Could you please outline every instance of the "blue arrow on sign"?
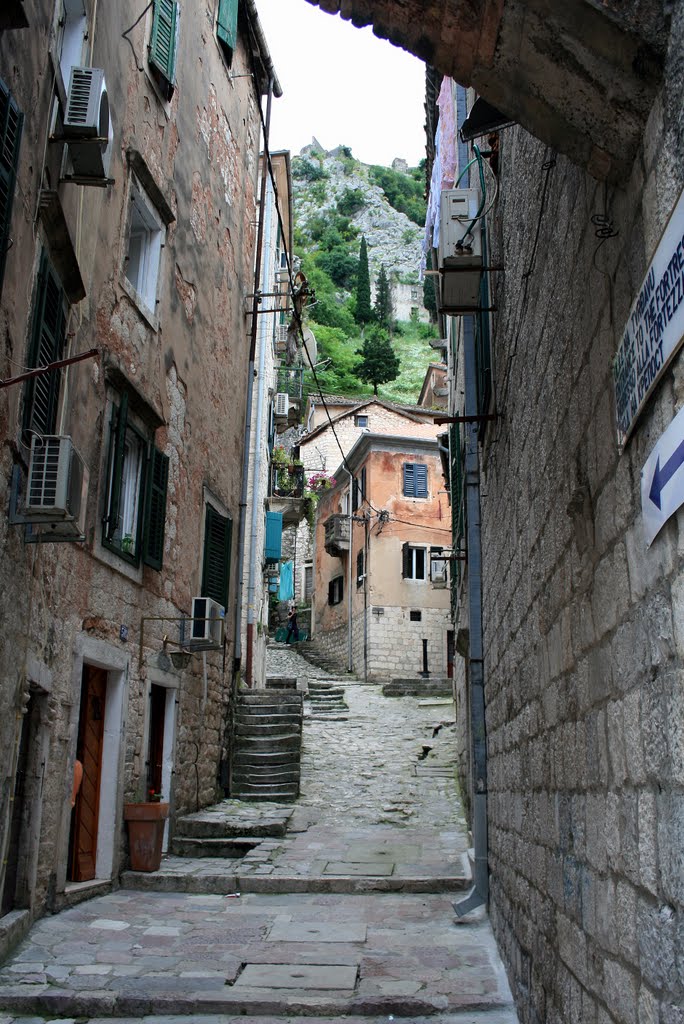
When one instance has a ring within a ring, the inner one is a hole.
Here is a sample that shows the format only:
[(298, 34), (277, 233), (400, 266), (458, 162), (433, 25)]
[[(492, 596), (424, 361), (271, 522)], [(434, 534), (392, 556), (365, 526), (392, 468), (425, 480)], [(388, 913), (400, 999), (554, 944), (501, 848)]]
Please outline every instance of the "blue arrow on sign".
[(658, 456), (656, 463), (652, 482), (649, 494), (649, 498), (660, 511), (661, 507), (661, 492), (674, 475), (684, 463), (684, 441), (682, 441), (661, 469), (660, 466), (660, 457)]

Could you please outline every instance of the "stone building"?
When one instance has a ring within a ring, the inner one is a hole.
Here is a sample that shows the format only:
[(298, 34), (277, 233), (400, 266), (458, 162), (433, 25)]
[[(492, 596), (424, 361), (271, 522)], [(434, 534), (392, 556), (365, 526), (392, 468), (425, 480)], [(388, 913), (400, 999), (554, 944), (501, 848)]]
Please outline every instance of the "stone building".
[[(221, 792), (236, 629), (236, 568), (249, 351), (245, 298), (253, 291), (260, 95), (277, 86), (253, 2), (213, 2), (198, 11), (170, 0), (156, 0), (143, 11), (129, 0), (111, 5), (79, 0), (41, 0), (29, 6), (10, 0), (0, 19), (0, 276), (1, 572), (3, 637), (0, 646), (1, 754), (0, 835), (3, 940), (27, 925), (32, 916), (115, 880), (125, 857), (124, 800), (161, 799), (170, 803), (170, 830), (176, 814), (212, 802)], [(76, 760), (83, 766), (82, 782), (72, 801)], [(63, 367), (32, 375), (24, 372), (62, 360)]]
[[(640, 97), (646, 109), (601, 141), (614, 154), (600, 166), (554, 135), (553, 117), (540, 127), (523, 109), (525, 101), (500, 92), (500, 106), (545, 140), (516, 125), (500, 129), (490, 120), (485, 137), (477, 137), (475, 96), (446, 78), (440, 85), (440, 119), (476, 129), (472, 147), (451, 134), (454, 172), (449, 180), (436, 173), (443, 211), (453, 185), (478, 190), (475, 209), (461, 223), (471, 250), (451, 251), (443, 236), (434, 252), (449, 361), (453, 551), (466, 559), (452, 565), (457, 660), (455, 686), (462, 729), (462, 777), (475, 834), (475, 887), (471, 904), (487, 901), (523, 1022), (681, 1022), (684, 997), (682, 966), (684, 912), (684, 603), (682, 483), (676, 455), (684, 440), (682, 338), (684, 199), (684, 8), (666, 4), (656, 50), (658, 89)], [(481, 242), (486, 272), (477, 272), (477, 295), (468, 299), (468, 270), (455, 285), (448, 265), (470, 258)], [(645, 4), (643, 34), (663, 13), (663, 5)], [(620, 90), (637, 90), (638, 69)], [(589, 136), (599, 146), (600, 134), (588, 116)], [(603, 99), (618, 124), (619, 107)]]

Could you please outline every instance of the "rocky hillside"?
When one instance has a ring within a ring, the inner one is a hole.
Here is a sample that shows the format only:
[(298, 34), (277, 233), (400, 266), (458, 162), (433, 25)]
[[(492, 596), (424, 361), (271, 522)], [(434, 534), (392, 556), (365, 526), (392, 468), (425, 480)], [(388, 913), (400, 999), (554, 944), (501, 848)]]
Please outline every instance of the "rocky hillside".
[[(376, 182), (383, 171), (401, 184), (401, 177), (405, 178), (404, 193), (415, 215), (424, 221), (424, 206), (422, 198), (424, 181), (421, 169), (411, 172), (403, 161), (397, 160), (393, 169), (375, 168), (357, 161), (344, 145), (326, 153), (315, 140), (293, 159), (293, 183), (296, 223), (300, 238), (313, 242), (321, 217), (348, 216), (358, 235), (366, 238), (371, 276), (375, 278), (382, 264), (391, 276), (403, 282), (418, 281), (422, 252), (423, 227), (392, 205), (385, 190)], [(398, 192), (396, 185), (392, 193)]]

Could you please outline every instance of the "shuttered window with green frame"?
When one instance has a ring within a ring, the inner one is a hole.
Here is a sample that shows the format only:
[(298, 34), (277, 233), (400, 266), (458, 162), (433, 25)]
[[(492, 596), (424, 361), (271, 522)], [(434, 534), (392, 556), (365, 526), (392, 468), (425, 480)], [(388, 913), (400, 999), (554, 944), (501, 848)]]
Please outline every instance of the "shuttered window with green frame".
[(238, 0), (218, 0), (216, 31), (217, 36), (230, 62), (237, 43)]
[(175, 79), (177, 36), (179, 20), (179, 4), (173, 0), (154, 0), (153, 22), (149, 48), (149, 63), (154, 73), (157, 84), (165, 99), (170, 101), (175, 85)]
[[(42, 252), (35, 294), (31, 344), (28, 356), (28, 365), (33, 368), (43, 366), (62, 358), (64, 353), (67, 315), (67, 300), (60, 281), (49, 260), (47, 253)], [(50, 435), (55, 433), (56, 427), (61, 373), (59, 369), (29, 379), (26, 383), (24, 398), (23, 430), (29, 445), (32, 434)]]
[(232, 531), (232, 522), (230, 518), (220, 514), (211, 504), (206, 504), (201, 595), (213, 598), (225, 608), (227, 604), (230, 575), (230, 566)]
[(8, 88), (0, 79), (0, 295), (1, 293), (7, 252), (8, 248), (11, 216), (23, 122), (23, 115), (14, 101)]
[[(145, 442), (143, 436), (128, 423), (128, 395), (124, 391), (117, 406), (112, 408), (109, 454), (107, 468), (108, 489), (103, 522), (103, 544), (134, 565), (138, 565), (142, 556), (143, 563), (157, 570), (162, 569), (169, 459), (150, 442)], [(124, 481), (127, 444), (131, 445), (131, 436), (145, 455), (144, 463), (141, 467), (135, 497), (124, 495), (126, 485)], [(139, 512), (130, 536), (121, 534), (122, 502), (136, 501)]]

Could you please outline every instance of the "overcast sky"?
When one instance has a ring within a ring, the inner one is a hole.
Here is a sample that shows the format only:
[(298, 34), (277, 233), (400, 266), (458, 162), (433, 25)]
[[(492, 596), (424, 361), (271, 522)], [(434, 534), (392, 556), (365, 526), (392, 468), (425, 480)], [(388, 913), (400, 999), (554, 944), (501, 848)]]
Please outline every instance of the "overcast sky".
[(255, 0), (276, 72), (283, 90), (283, 97), (273, 100), (270, 149), (290, 149), (294, 156), (315, 137), (327, 151), (341, 144), (350, 146), (355, 157), (364, 163), (390, 166), (394, 157), (402, 157), (413, 167), (425, 156), (424, 113), (424, 64), (415, 57), (374, 36), (370, 28), (358, 29), (339, 17), (327, 14), (304, 0)]

